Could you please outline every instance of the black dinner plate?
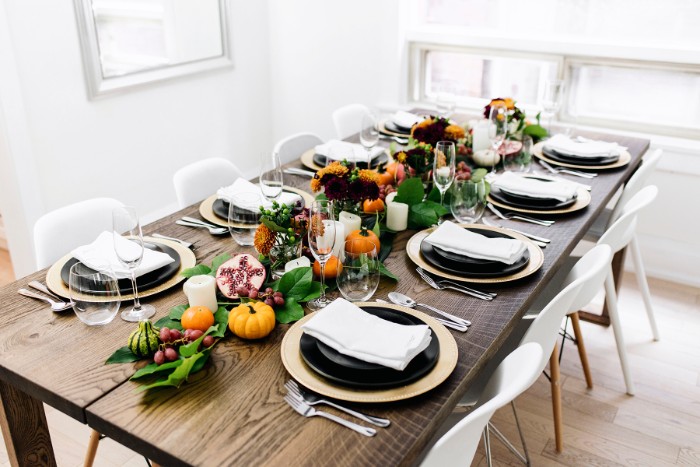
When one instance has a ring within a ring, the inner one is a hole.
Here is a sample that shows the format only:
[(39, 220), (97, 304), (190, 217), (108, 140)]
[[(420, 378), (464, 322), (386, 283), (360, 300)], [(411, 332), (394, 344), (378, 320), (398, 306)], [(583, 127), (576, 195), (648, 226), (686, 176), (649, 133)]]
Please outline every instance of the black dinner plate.
[(593, 168), (596, 166), (612, 164), (618, 161), (620, 156), (616, 155), (595, 157), (579, 157), (572, 155), (561, 153), (545, 146), (542, 149), (543, 154), (550, 159), (559, 162), (576, 165), (586, 166), (590, 166)]
[(390, 120), (386, 120), (384, 123), (384, 128), (388, 131), (395, 133), (398, 133), (406, 135), (410, 135), (411, 129), (412, 128), (408, 128), (402, 127)]
[[(181, 263), (180, 257), (176, 250), (165, 244), (144, 242), (145, 248), (164, 253), (174, 259), (174, 261), (160, 268), (143, 275), (136, 279), (137, 286), (140, 291), (144, 291), (160, 285), (170, 279), (179, 270)], [(71, 266), (79, 261), (75, 258), (70, 258), (61, 269), (60, 274), (62, 281), (69, 287), (69, 275)], [(133, 293), (132, 285), (130, 279), (118, 279), (118, 284), (121, 294), (127, 295)]]
[(543, 211), (564, 209), (571, 206), (576, 202), (578, 196), (574, 196), (571, 200), (561, 201), (554, 199), (542, 199), (529, 197), (505, 192), (496, 187), (493, 186), (489, 194), (493, 199), (501, 203), (518, 208), (538, 210)]
[[(420, 248), (422, 254), (426, 261), (436, 267), (451, 273), (466, 277), (482, 278), (489, 277), (496, 277), (510, 275), (526, 267), (530, 259), (530, 251), (526, 249), (522, 257), (517, 261), (511, 265), (506, 264), (498, 261), (491, 261), (485, 264), (476, 263), (475, 261), (483, 261), (452, 253), (433, 246), (424, 239), (421, 243)], [(469, 228), (470, 231), (483, 235), (490, 238), (514, 238), (504, 233), (485, 229)]]
[[(372, 159), (371, 164), (371, 168), (375, 168), (387, 162), (388, 158), (387, 154), (384, 152)], [(328, 159), (324, 156), (319, 154), (314, 154), (313, 159), (314, 163), (321, 167), (325, 167)], [(364, 162), (355, 162), (356, 165), (361, 168), (366, 168), (368, 165)]]
[[(403, 371), (399, 371), (386, 367), (369, 363), (340, 354), (311, 336), (303, 333), (300, 342), (300, 354), (308, 366), (318, 374), (330, 380), (343, 386), (364, 388), (387, 388), (405, 385), (417, 380), (424, 376), (434, 367), (438, 360), (440, 351), (439, 342), (433, 331), (430, 343), (426, 349), (415, 357)], [(383, 319), (401, 324), (414, 325), (427, 324), (418, 318), (398, 310), (376, 307), (363, 307), (364, 311)]]
[[(216, 199), (212, 206), (212, 210), (215, 215), (223, 220), (228, 221), (229, 207), (230, 203), (222, 199)], [(239, 213), (245, 213), (250, 211), (238, 207), (234, 207), (234, 210)], [(304, 207), (299, 203), (303, 202), (303, 198), (300, 197), (301, 201), (298, 201), (296, 206), (293, 209), (295, 210)], [(290, 191), (285, 190), (283, 191), (291, 193)]]

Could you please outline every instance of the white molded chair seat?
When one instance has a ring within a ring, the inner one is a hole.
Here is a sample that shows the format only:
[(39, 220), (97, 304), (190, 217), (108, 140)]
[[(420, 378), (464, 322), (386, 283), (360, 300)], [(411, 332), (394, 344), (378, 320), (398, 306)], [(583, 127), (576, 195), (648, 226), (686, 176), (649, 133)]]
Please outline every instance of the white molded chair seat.
[(287, 137), (279, 141), (275, 146), (274, 151), (279, 157), (282, 164), (286, 164), (298, 160), (301, 155), (307, 150), (323, 143), (323, 140), (318, 136), (312, 133), (302, 132)]
[(530, 387), (540, 373), (539, 363), (544, 353), (540, 345), (536, 343), (529, 343), (518, 348), (505, 358), (494, 372), (483, 391), (482, 398), (479, 405), (455, 426), (437, 441), (429, 452), (421, 465), (427, 467), (446, 467), (456, 465), (469, 465), (474, 457), (482, 432), (495, 411), (512, 401), (516, 397)]
[(90, 243), (103, 231), (112, 231), (112, 210), (123, 205), (120, 201), (110, 198), (94, 198), (59, 208), (44, 215), (37, 220), (33, 228), (35, 257), (37, 268), (42, 269), (49, 266), (76, 247)]
[(354, 134), (359, 133), (362, 122), (362, 116), (370, 113), (370, 109), (366, 106), (361, 104), (349, 104), (335, 110), (332, 115), (332, 118), (338, 139), (344, 139)]
[(221, 158), (210, 158), (201, 160), (180, 168), (173, 176), (173, 182), (177, 198), (178, 204), (181, 209), (202, 200), (215, 193), (218, 188), (230, 185), (238, 178), (242, 176), (241, 171), (231, 161)]

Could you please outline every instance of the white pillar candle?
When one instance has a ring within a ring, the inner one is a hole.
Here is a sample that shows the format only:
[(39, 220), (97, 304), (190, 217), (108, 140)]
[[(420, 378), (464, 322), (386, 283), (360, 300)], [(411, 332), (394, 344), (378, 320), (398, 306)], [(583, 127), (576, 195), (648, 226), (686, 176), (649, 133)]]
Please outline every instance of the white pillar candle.
[(488, 121), (484, 120), (479, 120), (476, 124), (473, 130), (473, 135), (472, 148), (474, 152), (485, 149), (489, 149), (491, 145), (488, 135)]
[(218, 308), (216, 296), (216, 281), (214, 277), (209, 275), (197, 275), (189, 278), (185, 283), (183, 287), (184, 292), (188, 299), (189, 306), (203, 306), (215, 313)]
[(324, 227), (322, 236), (318, 237), (317, 242), (319, 253), (323, 254), (327, 254), (329, 250), (333, 255), (335, 251), (335, 244), (336, 236), (335, 227), (336, 221), (330, 220), (323, 220), (322, 223)]
[(346, 236), (353, 232), (353, 231), (361, 229), (361, 218), (354, 214), (346, 211), (342, 211), (339, 215), (339, 222), (343, 224), (344, 228), (344, 235)]
[(345, 227), (343, 223), (339, 221), (334, 221), (335, 227), (335, 242), (333, 248), (333, 255), (342, 260), (342, 254), (344, 250), (344, 244), (346, 235), (345, 232)]
[(402, 231), (406, 229), (409, 209), (408, 205), (404, 203), (392, 202), (387, 205), (387, 213), (386, 222), (387, 228), (393, 231)]
[(398, 195), (398, 192), (394, 191), (386, 196), (385, 200), (385, 204), (387, 204), (387, 205), (393, 202), (394, 198)]

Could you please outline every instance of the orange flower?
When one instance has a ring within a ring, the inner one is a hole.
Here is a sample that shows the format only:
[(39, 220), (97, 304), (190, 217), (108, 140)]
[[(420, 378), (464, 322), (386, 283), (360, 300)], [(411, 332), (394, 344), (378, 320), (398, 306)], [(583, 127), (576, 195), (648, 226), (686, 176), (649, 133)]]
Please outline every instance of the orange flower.
[(336, 175), (340, 177), (344, 177), (350, 170), (339, 161), (335, 161), (317, 172), (314, 177), (311, 181), (311, 187), (314, 193), (320, 191), (323, 187), (321, 184), (321, 180), (325, 174), (331, 174)]
[(445, 130), (445, 137), (448, 139), (457, 140), (461, 139), (465, 137), (465, 131), (461, 126), (457, 125), (449, 125)]
[(373, 170), (361, 169), (358, 174), (359, 179), (364, 181), (369, 182), (379, 183), (379, 175), (374, 171)]
[(260, 224), (257, 229), (254, 236), (254, 246), (257, 252), (265, 256), (268, 256), (270, 251), (274, 244), (276, 234), (264, 224)]
[(403, 163), (406, 161), (407, 155), (404, 151), (401, 151), (394, 156), (398, 162)]

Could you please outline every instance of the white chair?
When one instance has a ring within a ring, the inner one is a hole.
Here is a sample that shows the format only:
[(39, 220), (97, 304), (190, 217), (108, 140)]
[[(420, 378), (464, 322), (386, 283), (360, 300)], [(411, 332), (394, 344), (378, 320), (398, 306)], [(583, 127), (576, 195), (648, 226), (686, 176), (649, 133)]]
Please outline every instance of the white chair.
[(76, 247), (92, 242), (100, 232), (106, 230), (111, 231), (112, 225), (112, 210), (123, 205), (120, 201), (110, 198), (96, 198), (83, 201), (59, 208), (44, 215), (37, 220), (33, 228), (35, 257), (37, 268), (42, 269), (49, 266)]
[(286, 164), (298, 160), (301, 155), (307, 150), (323, 143), (323, 140), (318, 136), (312, 133), (301, 132), (287, 137), (279, 141), (274, 147), (274, 151), (279, 157), (282, 164)]
[(359, 133), (362, 122), (362, 116), (370, 113), (370, 109), (366, 106), (361, 104), (350, 104), (337, 109), (333, 112), (332, 117), (338, 139), (344, 139), (354, 134)]
[(443, 467), (457, 465), (470, 465), (485, 427), (495, 411), (512, 401), (516, 397), (530, 387), (541, 371), (539, 364), (544, 354), (540, 345), (536, 343), (529, 343), (518, 348), (502, 361), (491, 377), (482, 394), (482, 398), (479, 405), (455, 426), (437, 441), (421, 464), (425, 467)]
[(241, 171), (231, 161), (221, 158), (208, 158), (190, 164), (179, 169), (173, 176), (173, 182), (179, 206), (181, 209), (204, 199), (216, 192), (218, 188), (230, 185), (238, 178), (242, 176)]

